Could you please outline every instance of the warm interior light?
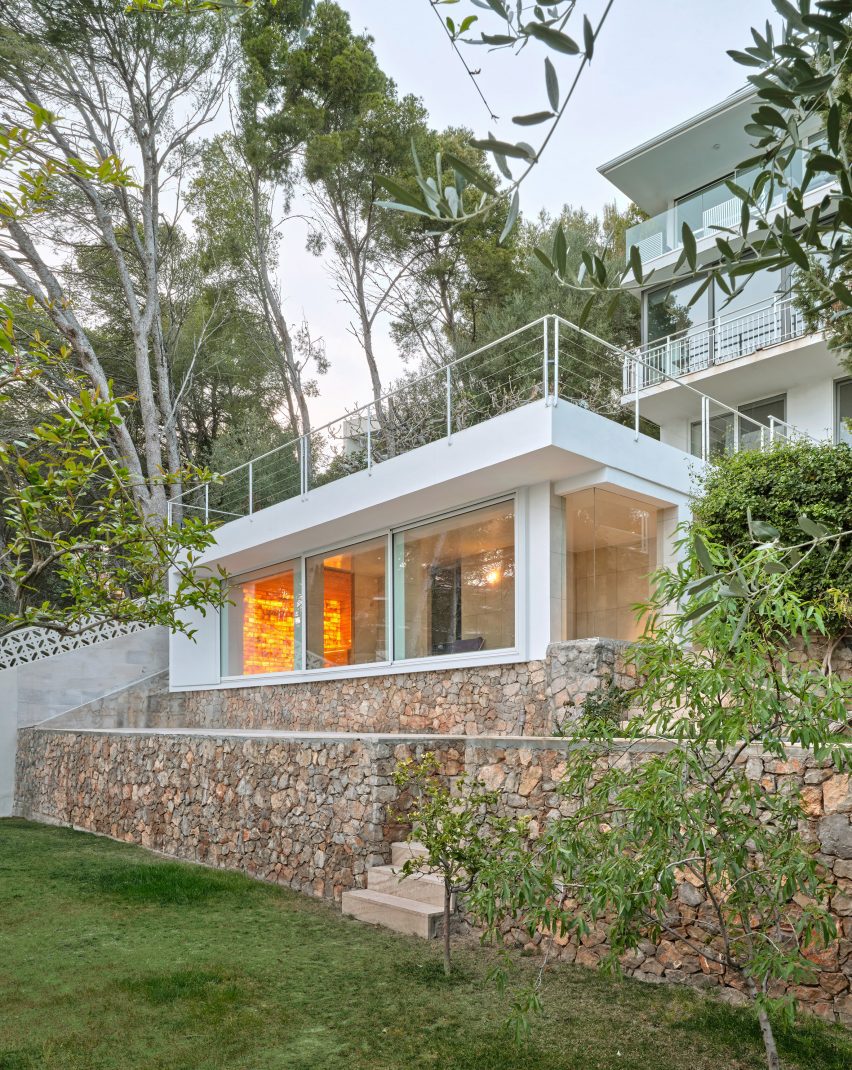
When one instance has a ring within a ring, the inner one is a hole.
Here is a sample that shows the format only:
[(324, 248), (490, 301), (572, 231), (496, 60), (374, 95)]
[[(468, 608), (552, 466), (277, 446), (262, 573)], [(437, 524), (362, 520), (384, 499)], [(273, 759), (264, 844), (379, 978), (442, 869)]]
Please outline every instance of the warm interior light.
[(485, 578), (487, 583), (492, 586), (497, 584), (501, 578), (501, 570), (494, 568), (487, 573)]
[(293, 572), (289, 572), (245, 585), (243, 589), (243, 673), (252, 674), (293, 670), (295, 653)]
[(323, 654), (325, 663), (329, 665), (346, 665), (351, 663), (352, 645), (352, 591), (353, 573), (326, 568), (324, 572), (323, 631)]

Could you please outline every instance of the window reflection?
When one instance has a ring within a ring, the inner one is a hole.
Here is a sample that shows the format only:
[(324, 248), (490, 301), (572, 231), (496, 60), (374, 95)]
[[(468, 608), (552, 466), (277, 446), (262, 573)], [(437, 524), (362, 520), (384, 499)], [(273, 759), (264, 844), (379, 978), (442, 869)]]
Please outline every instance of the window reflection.
[(836, 389), (837, 411), (836, 442), (845, 443), (852, 445), (852, 379), (847, 379), (837, 383)]
[(641, 634), (644, 622), (638, 620), (634, 605), (647, 601), (650, 595), (650, 576), (657, 566), (657, 536), (658, 512), (633, 499), (610, 491), (595, 488), (569, 495), (565, 497), (568, 612), (567, 639), (599, 637), (634, 641)]
[(307, 669), (372, 663), (387, 660), (386, 625), (386, 538), (377, 538), (327, 554), (308, 558), (306, 563), (307, 611)]
[(395, 611), (394, 657), (398, 659), (512, 648), (515, 643), (515, 582), (514, 503), (504, 502), (395, 534), (394, 539)]

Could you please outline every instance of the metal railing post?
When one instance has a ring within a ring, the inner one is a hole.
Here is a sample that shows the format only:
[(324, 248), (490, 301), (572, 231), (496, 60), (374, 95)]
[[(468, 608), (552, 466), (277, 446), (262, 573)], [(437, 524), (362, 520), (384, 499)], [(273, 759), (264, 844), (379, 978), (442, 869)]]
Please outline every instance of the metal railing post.
[(253, 512), (253, 461), (250, 461), (248, 467), (248, 510), (250, 516)]
[(447, 436), (448, 444), (452, 443), (452, 389), (451, 378), (452, 366), (448, 364), (446, 368), (446, 408)]
[(372, 468), (372, 403), (367, 408), (367, 469), (369, 473)]
[(774, 444), (775, 438), (775, 425), (776, 419), (773, 415), (769, 415), (769, 441), (770, 445)]
[(546, 405), (549, 404), (549, 377), (548, 373), (549, 353), (548, 318), (546, 315), (543, 321), (543, 395)]
[(701, 419), (702, 425), (702, 461), (707, 464), (709, 453), (709, 397), (702, 395), (701, 403), (702, 409), (702, 415)]
[(554, 378), (553, 401), (554, 407), (558, 405), (559, 395), (559, 373), (560, 345), (559, 318), (557, 315), (554, 320)]
[(205, 523), (209, 523), (209, 483), (205, 483), (204, 490), (204, 501)]
[(734, 413), (734, 453), (737, 454), (740, 448), (740, 418), (738, 413)]
[(303, 434), (300, 438), (300, 494), (303, 499), (307, 495), (307, 436)]
[(640, 433), (640, 395), (638, 362), (634, 362), (634, 441), (638, 441)]

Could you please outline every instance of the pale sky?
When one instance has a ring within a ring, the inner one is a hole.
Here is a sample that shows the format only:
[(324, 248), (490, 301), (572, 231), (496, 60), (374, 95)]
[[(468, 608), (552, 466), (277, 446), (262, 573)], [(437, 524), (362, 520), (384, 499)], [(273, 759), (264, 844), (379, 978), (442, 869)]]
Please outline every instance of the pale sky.
[[(726, 97), (745, 83), (744, 71), (726, 55), (726, 50), (750, 44), (750, 26), (762, 24), (775, 13), (769, 0), (616, 0), (597, 45), (593, 63), (584, 74), (567, 113), (543, 159), (522, 189), (522, 211), (534, 216), (542, 207), (556, 213), (565, 202), (597, 212), (616, 192), (595, 170), (599, 165)], [(381, 66), (395, 80), (401, 92), (422, 97), (434, 126), (466, 125), (482, 136), (493, 124), (427, 0), (339, 0), (350, 13), (354, 30), (370, 30)], [(314, 333), (324, 336), (332, 368), (321, 381), (322, 396), (312, 402), (314, 422), (325, 421), (370, 398), (365, 360), (346, 331), (349, 310), (340, 305), (319, 260), (304, 252), (297, 221), (286, 234), (286, 247), (282, 262), (282, 286), (290, 319), (308, 318)], [(544, 50), (529, 51), (519, 60), (478, 49), (463, 51), (469, 64), (483, 67), (479, 83), (496, 114), (505, 117), (546, 107), (542, 70)], [(381, 343), (384, 382), (400, 367), (386, 337)], [(504, 120), (493, 127), (498, 137), (534, 140)], [(466, 0), (438, 9), (455, 17), (478, 10)], [(576, 61), (568, 57), (557, 63), (561, 85), (566, 86)], [(594, 0), (585, 10), (602, 11), (604, 0)]]

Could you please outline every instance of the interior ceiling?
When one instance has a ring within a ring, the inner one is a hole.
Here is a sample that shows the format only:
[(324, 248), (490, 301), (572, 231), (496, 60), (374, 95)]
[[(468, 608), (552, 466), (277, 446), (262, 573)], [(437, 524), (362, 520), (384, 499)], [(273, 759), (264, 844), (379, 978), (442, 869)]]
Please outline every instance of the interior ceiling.
[(709, 112), (698, 116), (599, 168), (600, 172), (650, 216), (663, 212), (672, 201), (727, 175), (753, 154), (749, 137), (743, 130), (754, 108), (754, 99), (749, 95), (736, 94)]

